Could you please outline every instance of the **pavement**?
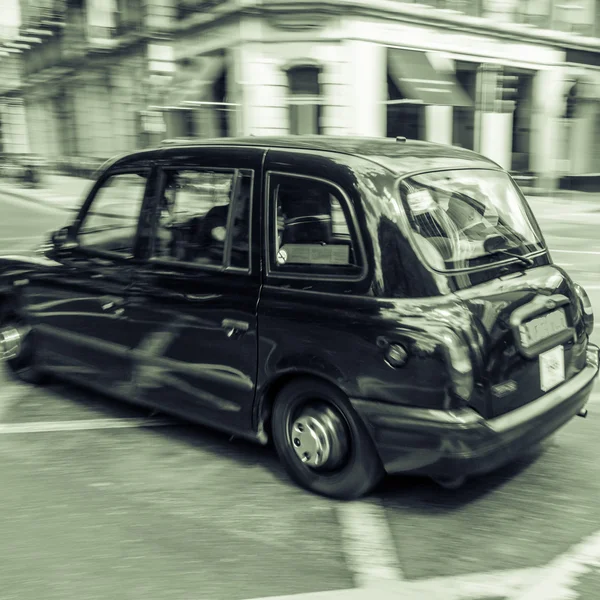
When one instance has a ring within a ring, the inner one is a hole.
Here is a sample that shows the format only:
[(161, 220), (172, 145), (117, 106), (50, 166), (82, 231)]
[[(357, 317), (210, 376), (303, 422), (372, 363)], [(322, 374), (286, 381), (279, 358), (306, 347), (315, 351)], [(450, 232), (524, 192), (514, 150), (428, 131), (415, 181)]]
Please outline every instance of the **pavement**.
[(59, 175), (52, 173), (44, 174), (43, 184), (35, 188), (27, 187), (0, 177), (0, 193), (26, 201), (62, 210), (74, 211), (78, 209), (90, 188), (93, 182), (89, 179)]
[[(338, 503), (304, 492), (290, 482), (271, 451), (207, 429), (146, 412), (64, 383), (39, 388), (14, 382), (0, 372), (0, 600), (76, 600), (85, 599), (162, 600), (283, 600), (597, 600), (600, 596), (600, 470), (597, 441), (600, 436), (600, 388), (592, 394), (588, 419), (574, 419), (547, 443), (507, 467), (471, 481), (458, 491), (444, 491), (425, 478), (389, 477), (371, 497), (356, 502)], [(530, 200), (555, 258), (588, 290), (596, 310), (600, 310), (600, 206), (594, 198), (579, 197), (576, 201), (537, 197)], [(0, 253), (25, 249), (73, 216), (54, 203), (19, 197), (0, 185)], [(58, 195), (68, 207), (68, 193)], [(600, 343), (599, 328), (591, 339)]]

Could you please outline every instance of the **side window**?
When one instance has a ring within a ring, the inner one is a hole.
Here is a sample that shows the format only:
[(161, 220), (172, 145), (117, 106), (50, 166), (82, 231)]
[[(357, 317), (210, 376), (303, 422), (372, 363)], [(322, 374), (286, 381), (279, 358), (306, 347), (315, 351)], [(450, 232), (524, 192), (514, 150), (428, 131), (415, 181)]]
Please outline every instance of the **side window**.
[(250, 211), (253, 175), (251, 171), (222, 171), (182, 168), (165, 170), (164, 184), (159, 202), (153, 249), (153, 257), (162, 261), (173, 261), (215, 267), (231, 266), (244, 269), (249, 269)]
[(354, 278), (360, 274), (362, 264), (356, 235), (350, 217), (348, 201), (336, 186), (319, 180), (298, 176), (269, 174), (269, 182), (271, 226), (270, 239), (270, 270), (280, 273), (303, 275), (329, 275), (350, 277)]
[(96, 191), (88, 210), (78, 231), (77, 240), (80, 247), (129, 255), (133, 253), (139, 217), (143, 201), (148, 177), (148, 173), (117, 173), (107, 178)]

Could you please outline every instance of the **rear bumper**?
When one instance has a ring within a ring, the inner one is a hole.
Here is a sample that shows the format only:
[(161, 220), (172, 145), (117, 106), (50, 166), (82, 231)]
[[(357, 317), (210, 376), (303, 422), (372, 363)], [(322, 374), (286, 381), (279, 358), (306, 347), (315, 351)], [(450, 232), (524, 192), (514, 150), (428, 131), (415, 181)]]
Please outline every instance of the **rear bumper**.
[(437, 477), (467, 476), (489, 472), (511, 461), (526, 450), (542, 441), (573, 418), (587, 402), (599, 370), (599, 347), (589, 344), (586, 353), (586, 366), (579, 374), (535, 401), (501, 416), (486, 420), (473, 410), (468, 408), (455, 411), (427, 410), (364, 400), (351, 400), (352, 404), (371, 432), (381, 458), (388, 473), (412, 472)]

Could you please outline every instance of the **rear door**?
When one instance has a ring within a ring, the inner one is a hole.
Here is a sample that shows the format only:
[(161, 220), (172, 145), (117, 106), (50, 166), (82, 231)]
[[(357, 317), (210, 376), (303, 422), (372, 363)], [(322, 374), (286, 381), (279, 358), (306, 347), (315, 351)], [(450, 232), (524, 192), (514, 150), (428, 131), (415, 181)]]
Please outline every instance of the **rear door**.
[(128, 298), (128, 314), (135, 326), (145, 330), (147, 335), (134, 350), (136, 365), (134, 377), (139, 401), (222, 429), (245, 432), (251, 428), (256, 378), (258, 337), (256, 309), (260, 290), (259, 255), (253, 248), (252, 226), (257, 220), (262, 151), (219, 148), (205, 148), (186, 155), (177, 150), (167, 151), (161, 167), (161, 184), (155, 208), (153, 240), (148, 261), (136, 274)]

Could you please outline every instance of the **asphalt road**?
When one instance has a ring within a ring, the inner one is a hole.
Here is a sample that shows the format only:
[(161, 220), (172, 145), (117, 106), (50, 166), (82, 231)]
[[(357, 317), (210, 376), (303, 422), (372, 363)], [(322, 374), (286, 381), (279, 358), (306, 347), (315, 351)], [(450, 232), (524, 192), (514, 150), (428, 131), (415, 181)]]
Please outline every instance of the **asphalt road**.
[[(600, 595), (600, 542), (596, 533), (600, 528), (599, 393), (593, 395), (587, 420), (575, 419), (542, 448), (494, 474), (468, 482), (460, 491), (444, 491), (425, 479), (390, 477), (372, 498), (357, 503), (336, 503), (301, 491), (287, 480), (271, 451), (201, 428), (179, 423), (162, 425), (144, 412), (68, 385), (56, 384), (41, 389), (15, 383), (0, 373), (0, 600), (86, 600), (111, 598), (117, 600), (239, 600), (365, 587), (355, 598), (492, 599), (596, 600)], [(570, 205), (533, 201), (556, 261), (564, 265), (586, 289), (600, 312), (600, 203)], [(26, 248), (65, 222), (68, 214), (0, 196), (0, 253)], [(338, 597), (354, 600), (353, 593), (346, 591)]]

